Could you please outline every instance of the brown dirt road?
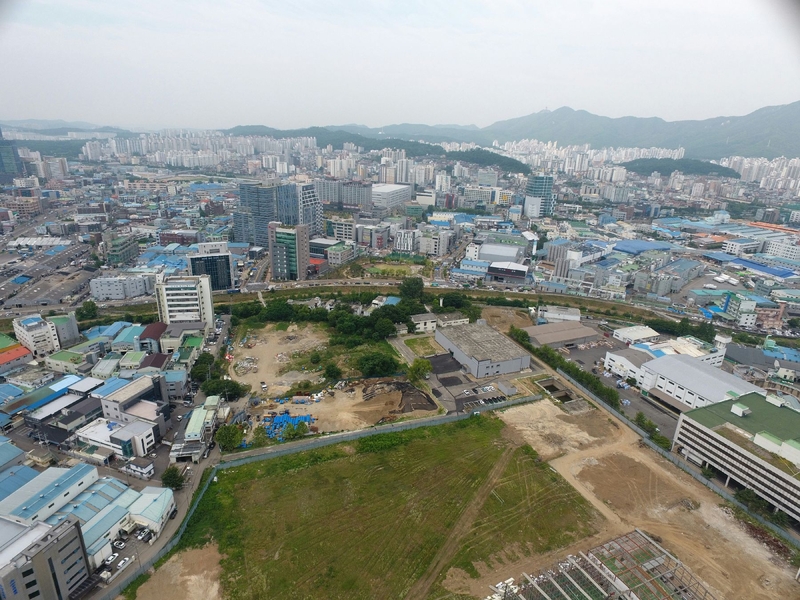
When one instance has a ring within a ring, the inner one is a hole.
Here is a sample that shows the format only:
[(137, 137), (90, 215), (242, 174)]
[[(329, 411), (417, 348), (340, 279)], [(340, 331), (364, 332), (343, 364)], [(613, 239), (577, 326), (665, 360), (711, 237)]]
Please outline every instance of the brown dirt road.
[(473, 498), (462, 513), (432, 561), (425, 574), (417, 580), (406, 595), (406, 600), (426, 600), (431, 588), (437, 580), (443, 570), (455, 555), (459, 548), (460, 542), (471, 530), (481, 509), (504, 472), (509, 463), (514, 451), (514, 445), (506, 448)]

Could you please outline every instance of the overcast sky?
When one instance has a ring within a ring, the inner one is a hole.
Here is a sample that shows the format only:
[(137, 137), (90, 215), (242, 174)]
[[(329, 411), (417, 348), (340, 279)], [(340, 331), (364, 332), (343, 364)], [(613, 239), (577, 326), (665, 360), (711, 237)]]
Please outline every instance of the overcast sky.
[(62, 119), (141, 128), (179, 127), (218, 128), (242, 124), (262, 124), (283, 128), (352, 123), (376, 126), (402, 122), (475, 124), (479, 126), (564, 105), (608, 116), (657, 116), (672, 120), (746, 114), (757, 108), (800, 100), (800, 14), (791, 0), (391, 0), (231, 1), (209, 0), (0, 0), (0, 119)]

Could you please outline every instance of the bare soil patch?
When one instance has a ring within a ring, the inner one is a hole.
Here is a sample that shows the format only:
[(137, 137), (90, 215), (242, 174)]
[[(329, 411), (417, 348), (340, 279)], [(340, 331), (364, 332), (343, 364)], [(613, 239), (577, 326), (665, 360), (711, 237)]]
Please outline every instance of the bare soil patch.
[(210, 600), (222, 600), (220, 585), (220, 576), (222, 571), (220, 563), (221, 558), (216, 545), (208, 545), (202, 548), (186, 550), (175, 554), (150, 577), (137, 591), (136, 600), (193, 600), (197, 599)]
[(285, 392), (296, 382), (307, 379), (315, 379), (316, 373), (292, 371), (281, 374), (282, 367), (295, 352), (304, 352), (326, 345), (328, 335), (310, 323), (302, 326), (292, 325), (285, 331), (276, 331), (274, 325), (269, 325), (263, 329), (248, 332), (245, 344), (240, 339), (235, 343), (233, 364), (251, 357), (257, 365), (257, 369), (237, 376), (231, 367), (231, 377), (239, 382), (251, 385), (251, 389), (256, 392), (261, 389), (260, 382), (265, 381), (269, 386), (268, 394), (273, 395)]
[(547, 398), (534, 403), (517, 406), (504, 411), (501, 415), (502, 420), (519, 431), (527, 443), (538, 452), (542, 459), (549, 460), (568, 452), (573, 452), (591, 445), (600, 443), (615, 430), (610, 422), (602, 419), (597, 410), (592, 410), (587, 413), (576, 415), (568, 415)]
[(525, 309), (518, 309), (503, 307), (484, 307), (480, 316), (496, 329), (504, 333), (508, 332), (512, 325), (519, 328), (532, 326), (533, 324), (528, 313)]
[(445, 581), (452, 583), (451, 591), (470, 589), (474, 596), (486, 597), (489, 584), (543, 568), (571, 553), (590, 548), (594, 544), (638, 528), (654, 536), (671, 552), (708, 585), (717, 598), (769, 599), (798, 597), (798, 585), (793, 580), (795, 571), (752, 536), (721, 506), (722, 499), (643, 445), (632, 431), (600, 409), (579, 415), (566, 415), (549, 400), (509, 409), (500, 416), (509, 425), (517, 429), (527, 442), (581, 493), (606, 519), (597, 535), (554, 553), (508, 563), (500, 568), (481, 570), (481, 579), (466, 580), (455, 572)]
[(385, 380), (371, 380), (368, 384), (354, 383), (341, 390), (332, 390), (333, 394), (325, 393), (320, 401), (309, 404), (289, 404), (279, 405), (272, 403), (266, 403), (249, 411), (255, 415), (263, 415), (269, 412), (289, 408), (292, 415), (310, 415), (316, 419), (314, 426), (324, 433), (365, 428), (381, 422), (388, 422), (403, 418), (417, 418), (434, 415), (438, 407), (430, 397), (406, 381)]

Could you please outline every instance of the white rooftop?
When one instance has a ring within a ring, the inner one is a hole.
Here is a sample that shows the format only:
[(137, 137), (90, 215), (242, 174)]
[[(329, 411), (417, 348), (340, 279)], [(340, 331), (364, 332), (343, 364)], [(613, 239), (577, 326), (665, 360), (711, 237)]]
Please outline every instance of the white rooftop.
[(644, 368), (673, 381), (713, 403), (724, 400), (726, 393), (730, 391), (740, 395), (756, 391), (763, 391), (761, 388), (735, 376), (687, 355), (668, 355), (654, 359), (643, 364)]

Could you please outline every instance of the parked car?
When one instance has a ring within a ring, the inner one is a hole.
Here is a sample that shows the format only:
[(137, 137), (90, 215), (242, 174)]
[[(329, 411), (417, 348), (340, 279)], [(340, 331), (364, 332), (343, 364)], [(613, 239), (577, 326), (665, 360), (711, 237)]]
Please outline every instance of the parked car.
[(119, 562), (117, 568), (121, 570), (122, 569), (129, 563), (131, 559), (130, 557), (126, 557)]
[(149, 531), (146, 527), (145, 529), (142, 529), (137, 535), (137, 539), (139, 540), (143, 540), (145, 536), (149, 533)]
[(118, 558), (119, 554), (118, 553), (114, 553), (108, 557), (105, 561), (106, 565), (110, 565)]
[(126, 545), (125, 542), (121, 541), (122, 540), (118, 540), (113, 542), (113, 544), (114, 548), (119, 549), (119, 550), (124, 549)]

